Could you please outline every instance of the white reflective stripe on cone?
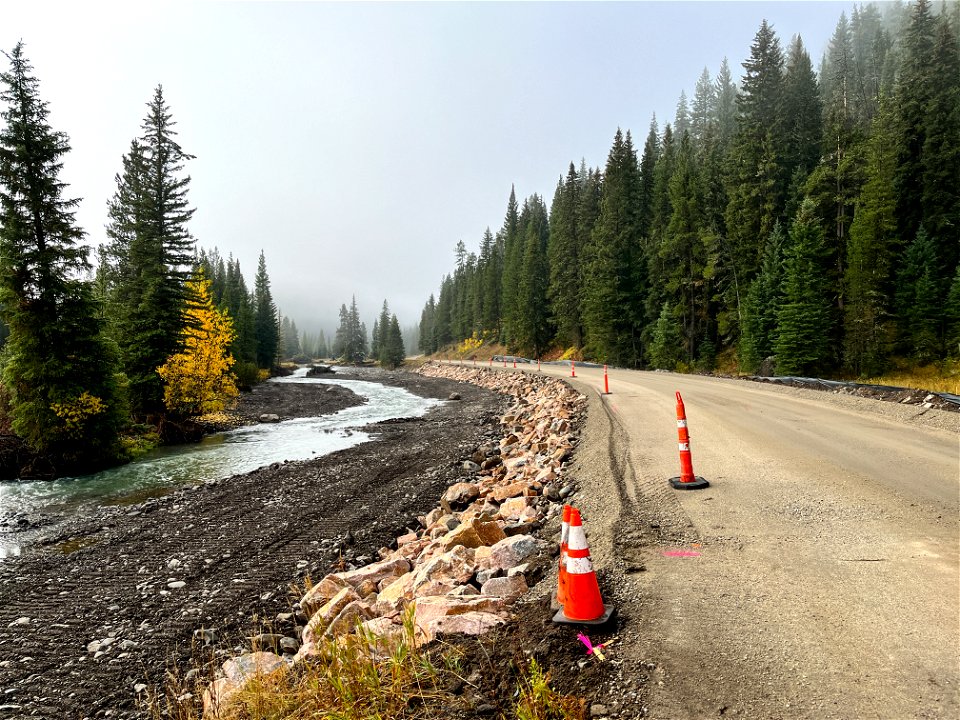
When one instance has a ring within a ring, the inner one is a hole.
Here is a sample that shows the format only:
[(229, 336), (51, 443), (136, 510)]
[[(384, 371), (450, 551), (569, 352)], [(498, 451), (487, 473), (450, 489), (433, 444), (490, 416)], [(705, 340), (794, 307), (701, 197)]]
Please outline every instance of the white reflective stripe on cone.
[(566, 542), (568, 538), (569, 534), (569, 522), (561, 522), (561, 544)]
[(680, 452), (685, 451), (689, 452), (690, 448), (689, 443), (679, 443), (679, 448)]
[(588, 557), (580, 558), (570, 557), (568, 556), (566, 560), (566, 567), (568, 574), (588, 574), (593, 572), (592, 560)]
[(578, 526), (571, 526), (569, 530), (567, 545), (569, 550), (589, 550), (582, 524)]
[(684, 417), (684, 419), (678, 419), (677, 422), (677, 427), (680, 428), (686, 428), (687, 426), (687, 421)]

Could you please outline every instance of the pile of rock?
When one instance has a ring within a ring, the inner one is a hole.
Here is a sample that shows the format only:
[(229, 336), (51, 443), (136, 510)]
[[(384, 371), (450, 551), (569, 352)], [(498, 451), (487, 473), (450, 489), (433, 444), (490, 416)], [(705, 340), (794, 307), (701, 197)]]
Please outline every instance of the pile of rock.
[(396, 548), (381, 548), (379, 561), (359, 568), (327, 575), (300, 599), (298, 613), (305, 623), (298, 652), (282, 657), (262, 650), (224, 662), (223, 676), (210, 685), (204, 696), (204, 716), (212, 719), (255, 674), (290, 665), (316, 654), (322, 638), (339, 638), (355, 632), (359, 626), (378, 648), (387, 651), (402, 634), (403, 614), (412, 605), (415, 641), (425, 643), (444, 633), (480, 634), (507, 621), (510, 605), (527, 591), (527, 575), (550, 554), (548, 546), (530, 534), (560, 509), (558, 503), (575, 489), (572, 484), (563, 484), (565, 461), (576, 442), (574, 432), (585, 409), (586, 399), (558, 380), (537, 376), (428, 364), (419, 372), (476, 384), (513, 396), (516, 401), (501, 419), (504, 433), (499, 443), (477, 449), (461, 467), (470, 480), (450, 485), (435, 509), (420, 518), (421, 529), (396, 537)]

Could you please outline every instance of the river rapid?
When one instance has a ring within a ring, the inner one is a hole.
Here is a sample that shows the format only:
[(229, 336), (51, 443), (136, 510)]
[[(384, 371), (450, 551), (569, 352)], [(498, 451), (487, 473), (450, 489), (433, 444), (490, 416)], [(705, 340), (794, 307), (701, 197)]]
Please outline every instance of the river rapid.
[[(342, 386), (363, 398), (366, 402), (329, 415), (247, 426), (205, 437), (200, 443), (160, 448), (128, 464), (90, 475), (53, 480), (0, 483), (0, 559), (18, 555), (41, 531), (56, 522), (101, 506), (129, 504), (166, 493), (178, 486), (218, 480), (278, 462), (309, 459), (359, 445), (374, 437), (363, 427), (387, 420), (421, 416), (441, 401), (416, 396), (404, 389), (367, 381), (305, 377), (308, 368), (299, 368), (293, 376), (271, 379), (271, 383), (298, 383)], [(31, 529), (17, 531), (18, 524)]]

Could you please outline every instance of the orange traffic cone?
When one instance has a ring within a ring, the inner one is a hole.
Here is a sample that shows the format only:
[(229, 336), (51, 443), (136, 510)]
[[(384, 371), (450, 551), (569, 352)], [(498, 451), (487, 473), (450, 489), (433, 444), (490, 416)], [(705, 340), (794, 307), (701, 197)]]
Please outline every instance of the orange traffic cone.
[(556, 597), (556, 602), (559, 607), (563, 606), (566, 600), (566, 591), (567, 577), (566, 572), (567, 546), (569, 530), (569, 525), (572, 508), (569, 504), (564, 504), (562, 514), (560, 548), (560, 554), (558, 568), (558, 587)]
[(571, 377), (576, 377), (575, 368), (575, 361), (571, 359)]
[(682, 490), (699, 489), (709, 487), (709, 482), (703, 478), (694, 475), (692, 464), (692, 455), (690, 449), (690, 441), (684, 404), (680, 393), (676, 392), (677, 405), (676, 406), (681, 475), (670, 479), (670, 483), (673, 488)]
[(602, 625), (610, 619), (614, 611), (614, 606), (605, 607), (602, 601), (579, 511), (572, 507), (567, 541), (566, 576), (566, 598), (562, 609), (554, 616), (553, 621), (558, 623)]

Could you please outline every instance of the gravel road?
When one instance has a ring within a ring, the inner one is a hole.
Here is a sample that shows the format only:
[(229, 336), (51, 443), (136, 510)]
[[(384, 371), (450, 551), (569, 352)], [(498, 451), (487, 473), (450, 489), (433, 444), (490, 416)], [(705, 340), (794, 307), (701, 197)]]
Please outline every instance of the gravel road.
[[(612, 395), (601, 397), (602, 370), (578, 368), (573, 385), (591, 396), (588, 422), (573, 471), (583, 489), (579, 495), (596, 564), (610, 569), (627, 639), (617, 651), (626, 675), (650, 671), (642, 712), (621, 702), (624, 689), (612, 682), (602, 699), (612, 716), (678, 719), (729, 716), (757, 718), (951, 718), (960, 716), (958, 658), (960, 611), (958, 500), (960, 493), (959, 415), (795, 388), (759, 386), (735, 380), (615, 370), (610, 373)], [(680, 390), (686, 403), (695, 472), (712, 484), (700, 491), (674, 491), (666, 479), (679, 473), (674, 392)], [(569, 377), (569, 369), (544, 366), (545, 372)]]

